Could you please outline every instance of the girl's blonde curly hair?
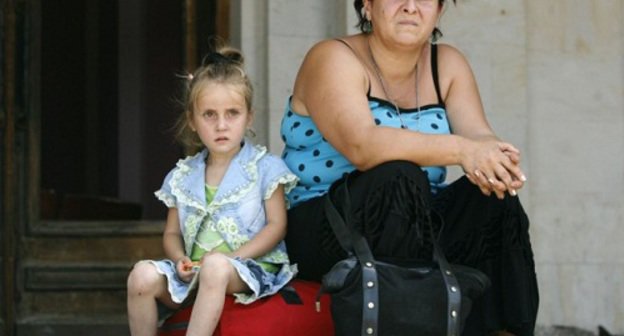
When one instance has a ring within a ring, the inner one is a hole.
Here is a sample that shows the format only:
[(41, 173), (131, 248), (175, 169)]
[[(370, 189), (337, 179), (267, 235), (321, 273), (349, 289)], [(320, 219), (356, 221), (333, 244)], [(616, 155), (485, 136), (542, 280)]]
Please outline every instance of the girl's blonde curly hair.
[(245, 100), (247, 110), (252, 113), (253, 86), (244, 69), (244, 57), (240, 51), (223, 43), (219, 43), (214, 49), (214, 51), (207, 54), (202, 61), (202, 65), (191, 74), (183, 77), (185, 82), (183, 96), (181, 103), (183, 110), (176, 122), (174, 127), (176, 140), (180, 142), (184, 147), (188, 155), (192, 155), (200, 151), (205, 147), (198, 135), (191, 128), (191, 122), (196, 107), (196, 103), (203, 90), (210, 84), (218, 83), (236, 86), (241, 88), (241, 92)]

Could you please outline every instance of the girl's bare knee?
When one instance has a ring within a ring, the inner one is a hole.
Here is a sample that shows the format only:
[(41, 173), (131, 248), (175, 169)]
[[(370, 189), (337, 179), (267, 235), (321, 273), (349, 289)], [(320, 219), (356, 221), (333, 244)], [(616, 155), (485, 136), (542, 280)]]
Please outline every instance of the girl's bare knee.
[(150, 294), (155, 295), (157, 292), (160, 284), (162, 275), (157, 272), (155, 266), (147, 262), (139, 262), (134, 266), (129, 275), (127, 281), (127, 285), (128, 295), (141, 295)]
[(216, 253), (209, 255), (203, 258), (200, 270), (200, 282), (205, 285), (226, 286), (230, 278), (235, 271), (234, 267), (225, 255)]

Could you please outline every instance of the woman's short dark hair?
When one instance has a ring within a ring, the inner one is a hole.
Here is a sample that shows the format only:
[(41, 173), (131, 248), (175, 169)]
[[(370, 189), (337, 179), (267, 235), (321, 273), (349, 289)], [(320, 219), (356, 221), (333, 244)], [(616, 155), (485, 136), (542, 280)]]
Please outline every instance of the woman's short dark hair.
[[(367, 29), (368, 21), (362, 12), (363, 4), (363, 0), (354, 0), (354, 6), (356, 13), (358, 17), (358, 22), (356, 25), (363, 33), (367, 33), (368, 31)], [(433, 42), (437, 40), (442, 36), (442, 32), (436, 27), (435, 27), (431, 37)], [(444, 5), (445, 0), (438, 0), (440, 6)], [(451, 0), (455, 3), (456, 3), (456, 0)]]

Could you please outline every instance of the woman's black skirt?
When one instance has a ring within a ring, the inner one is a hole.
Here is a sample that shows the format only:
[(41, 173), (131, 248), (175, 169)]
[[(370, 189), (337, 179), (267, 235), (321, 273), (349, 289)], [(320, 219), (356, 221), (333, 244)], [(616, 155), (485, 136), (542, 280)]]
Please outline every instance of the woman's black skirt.
[[(479, 189), (463, 177), (446, 187), (436, 194), (431, 193), (426, 175), (417, 165), (403, 161), (394, 161), (380, 165), (365, 172), (354, 171), (345, 179), (336, 181), (330, 192), (330, 196), (341, 212), (344, 208), (344, 200), (334, 187), (347, 181), (350, 194), (352, 226), (366, 237), (374, 255), (380, 257), (431, 260), (430, 229), (437, 236), (449, 262), (471, 266), (479, 269), (489, 276), (492, 285), (480, 301), (475, 303), (465, 327), (463, 335), (487, 335), (494, 330), (506, 330), (516, 335), (533, 335), (539, 299), (533, 256), (529, 236), (529, 221), (517, 197), (507, 195), (503, 200), (483, 195)], [(288, 210), (288, 229), (286, 240), (290, 261), (298, 264), (300, 278), (317, 281), (339, 260), (346, 256), (334, 236), (323, 209), (323, 196), (300, 204)]]

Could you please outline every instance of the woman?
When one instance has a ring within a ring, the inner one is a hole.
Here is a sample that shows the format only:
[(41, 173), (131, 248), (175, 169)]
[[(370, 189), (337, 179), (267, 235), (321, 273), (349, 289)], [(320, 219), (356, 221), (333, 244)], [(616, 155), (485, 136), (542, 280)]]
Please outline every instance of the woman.
[[(349, 181), (353, 225), (365, 235), (374, 254), (379, 257), (408, 258), (426, 258), (431, 255), (424, 231), (431, 228), (440, 233), (440, 242), (450, 262), (469, 265), (480, 269), (490, 277), (493, 286), (474, 307), (465, 328), (465, 335), (509, 334), (532, 335), (538, 306), (538, 293), (532, 252), (528, 232), (529, 223), (516, 194), (526, 180), (520, 166), (520, 152), (511, 144), (499, 140), (486, 120), (475, 80), (469, 65), (461, 53), (452, 46), (432, 44), (439, 35), (436, 25), (443, 11), (444, 0), (355, 0), (354, 6), (359, 17), (362, 33), (316, 44), (307, 54), (297, 76), (293, 94), (288, 103), (281, 127), (285, 148), (283, 157), (291, 170), (300, 177), (299, 185), (289, 194), (288, 229), (286, 241), (291, 262), (298, 263), (301, 278), (320, 279), (334, 263), (344, 257), (324, 214), (322, 197), (332, 186)], [(448, 185), (444, 184), (447, 165), (460, 165), (466, 176)], [(440, 215), (440, 220), (428, 221), (432, 212)], [(331, 193), (340, 208), (340, 197)]]

